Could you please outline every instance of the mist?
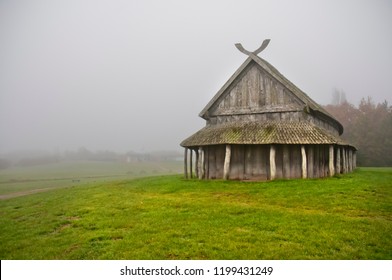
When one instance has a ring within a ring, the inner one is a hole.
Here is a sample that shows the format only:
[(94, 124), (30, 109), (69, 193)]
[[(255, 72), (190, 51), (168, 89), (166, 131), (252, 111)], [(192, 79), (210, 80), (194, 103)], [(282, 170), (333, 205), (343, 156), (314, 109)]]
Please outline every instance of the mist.
[(257, 49), (265, 38), (271, 39), (269, 46), (259, 55), (277, 68), (280, 72), (317, 102), (324, 105), (331, 102), (334, 89), (344, 90), (348, 102), (356, 104), (364, 97), (370, 96), (377, 102), (392, 102), (390, 83), (392, 71), (392, 5), (390, 1), (215, 1), (110, 1), (2, 0), (0, 4), (0, 154), (18, 150), (31, 150), (64, 151), (86, 147), (91, 150), (135, 151), (178, 150), (183, 139), (204, 126), (204, 121), (197, 115), (247, 57), (235, 48), (234, 44), (239, 42), (250, 51)]

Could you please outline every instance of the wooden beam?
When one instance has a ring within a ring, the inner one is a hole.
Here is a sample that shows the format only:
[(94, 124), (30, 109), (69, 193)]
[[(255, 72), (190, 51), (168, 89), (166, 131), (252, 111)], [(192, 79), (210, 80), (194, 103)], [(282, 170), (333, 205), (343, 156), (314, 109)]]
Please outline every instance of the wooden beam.
[(353, 168), (356, 169), (357, 165), (357, 155), (355, 149), (353, 152)]
[(195, 165), (195, 177), (198, 178), (199, 178), (200, 163), (199, 162), (199, 150), (197, 149), (195, 149), (196, 158), (195, 162), (196, 160)]
[(189, 160), (190, 164), (190, 177), (192, 180), (193, 176), (193, 165), (192, 167), (193, 163), (193, 150), (191, 149), (189, 149), (190, 153), (190, 162)]
[(224, 163), (223, 178), (225, 180), (227, 180), (229, 178), (230, 168), (231, 150), (231, 145), (226, 145), (226, 150)]
[(270, 145), (270, 180), (274, 180), (276, 177), (276, 167), (275, 158), (276, 150), (274, 145)]
[(199, 175), (199, 179), (203, 179), (204, 178), (205, 168), (204, 155), (204, 151), (202, 147), (200, 147), (199, 150), (201, 160), (200, 161)]
[(331, 177), (335, 175), (334, 162), (334, 147), (333, 145), (329, 145), (329, 176)]
[(302, 161), (301, 160), (302, 164), (302, 177), (303, 179), (307, 178), (307, 160), (305, 146), (303, 145), (301, 145), (301, 149)]
[(204, 177), (205, 179), (209, 179), (210, 177), (210, 162), (209, 157), (210, 149), (212, 149), (208, 146), (203, 149), (204, 159), (205, 164), (203, 165), (205, 166), (204, 173)]
[(336, 161), (335, 170), (336, 174), (340, 174), (341, 172), (341, 163), (340, 150), (339, 146), (337, 146), (336, 157)]
[(342, 147), (342, 171), (343, 175), (345, 173), (347, 173), (346, 156), (346, 154), (345, 149), (346, 148)]
[(185, 179), (188, 179), (188, 175), (187, 162), (188, 148), (185, 148), (184, 155), (184, 175)]
[(346, 169), (346, 173), (349, 173), (349, 165), (348, 152), (348, 148), (345, 148), (345, 157), (346, 161), (345, 159)]

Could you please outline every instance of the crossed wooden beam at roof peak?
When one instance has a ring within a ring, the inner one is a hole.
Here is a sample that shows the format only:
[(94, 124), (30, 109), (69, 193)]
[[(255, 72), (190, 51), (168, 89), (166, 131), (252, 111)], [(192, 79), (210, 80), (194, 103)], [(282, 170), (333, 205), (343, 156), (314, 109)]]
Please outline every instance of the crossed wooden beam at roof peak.
[(235, 45), (239, 51), (240, 51), (245, 54), (250, 56), (251, 54), (256, 55), (263, 51), (268, 45), (270, 41), (270, 39), (265, 39), (262, 44), (259, 48), (252, 52), (249, 51), (244, 48), (241, 43), (236, 43)]

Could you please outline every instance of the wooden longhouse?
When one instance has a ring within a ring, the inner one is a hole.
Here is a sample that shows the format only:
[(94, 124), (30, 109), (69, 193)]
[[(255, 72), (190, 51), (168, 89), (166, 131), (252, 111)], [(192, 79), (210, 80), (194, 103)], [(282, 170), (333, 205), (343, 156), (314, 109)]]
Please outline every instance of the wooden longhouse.
[(237, 49), (249, 56), (246, 60), (211, 100), (201, 112), (199, 116), (206, 120), (206, 126), (182, 142), (181, 146), (185, 148), (184, 163), (184, 171), (186, 179), (194, 176), (202, 179), (266, 180), (271, 180), (279, 178), (318, 178), (331, 176), (335, 174), (351, 172), (356, 166), (356, 149), (351, 145), (342, 141), (339, 137), (343, 132), (343, 126), (323, 108), (287, 79), (269, 63), (257, 55), (268, 45), (269, 40), (265, 40), (260, 48), (253, 52), (246, 51), (240, 44), (236, 44)]

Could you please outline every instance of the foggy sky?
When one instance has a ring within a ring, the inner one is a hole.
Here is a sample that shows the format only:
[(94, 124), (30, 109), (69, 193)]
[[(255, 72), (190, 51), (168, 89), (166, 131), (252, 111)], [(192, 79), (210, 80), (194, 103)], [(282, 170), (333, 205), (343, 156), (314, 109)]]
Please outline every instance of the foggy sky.
[(269, 46), (259, 55), (276, 67), (281, 73), (321, 105), (331, 103), (333, 88), (343, 90), (350, 102), (357, 105), (361, 97), (371, 96), (376, 102), (387, 101), (392, 104), (391, 84), (392, 72), (392, 3), (386, 0), (350, 1), (223, 1), (199, 0), (195, 1), (77, 0), (0, 0), (0, 153), (21, 149), (36, 149), (55, 150), (76, 149), (83, 146), (92, 150), (141, 151), (179, 149), (179, 143), (206, 124), (198, 114), (247, 57), (235, 48), (234, 44), (239, 42), (250, 51), (257, 49), (265, 38), (271, 38)]

